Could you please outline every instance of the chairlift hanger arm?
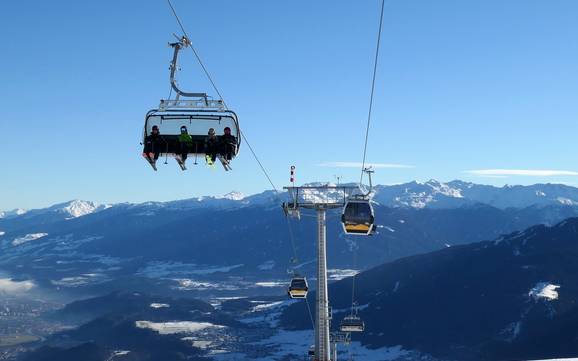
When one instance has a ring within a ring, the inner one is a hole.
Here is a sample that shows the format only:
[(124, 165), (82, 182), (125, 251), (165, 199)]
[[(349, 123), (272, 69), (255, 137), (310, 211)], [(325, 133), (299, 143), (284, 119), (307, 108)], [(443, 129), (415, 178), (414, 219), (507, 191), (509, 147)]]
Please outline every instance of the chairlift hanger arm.
[(178, 57), (180, 49), (191, 45), (190, 41), (185, 35), (177, 42), (168, 44), (174, 49), (173, 56), (170, 67), (170, 81), (172, 89), (180, 96), (189, 97), (204, 98), (206, 103), (208, 97), (206, 93), (195, 93), (185, 92), (178, 88), (176, 83), (175, 74), (177, 70)]

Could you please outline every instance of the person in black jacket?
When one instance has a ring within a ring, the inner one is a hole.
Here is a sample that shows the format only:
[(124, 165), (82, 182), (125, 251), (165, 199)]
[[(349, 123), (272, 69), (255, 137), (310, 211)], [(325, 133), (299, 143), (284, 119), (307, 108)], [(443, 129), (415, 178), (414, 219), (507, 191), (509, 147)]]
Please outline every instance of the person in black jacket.
[(214, 129), (210, 128), (207, 136), (205, 139), (205, 149), (206, 161), (208, 165), (212, 165), (215, 161), (219, 150), (219, 142)]
[(221, 155), (229, 162), (236, 153), (237, 141), (236, 137), (231, 134), (231, 129), (228, 127), (224, 127), (224, 134), (221, 138)]
[(143, 155), (151, 161), (157, 162), (160, 154), (163, 150), (163, 146), (166, 146), (166, 142), (160, 134), (158, 126), (154, 125), (152, 128), (151, 133), (145, 137), (145, 142), (143, 151)]

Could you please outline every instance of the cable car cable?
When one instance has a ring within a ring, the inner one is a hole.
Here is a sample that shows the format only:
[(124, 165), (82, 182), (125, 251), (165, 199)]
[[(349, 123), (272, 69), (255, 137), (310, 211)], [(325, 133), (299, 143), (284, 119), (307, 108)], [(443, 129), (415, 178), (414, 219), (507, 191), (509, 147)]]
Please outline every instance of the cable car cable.
[(305, 299), (309, 315), (312, 324), (312, 328), (315, 333), (315, 323), (312, 312), (311, 313), (311, 308), (309, 304), (308, 299), (306, 296)]
[[(243, 132), (241, 131), (240, 133), (243, 139), (259, 166), (262, 172), (265, 176), (269, 183), (272, 187), (275, 193), (276, 198), (281, 202), (281, 200), (279, 196), (279, 192), (265, 168)], [(287, 225), (293, 252), (294, 259), (296, 260), (298, 259), (297, 254), (297, 250), (292, 229), (289, 218), (285, 217)]]
[[(211, 84), (217, 94), (227, 110), (227, 106), (222, 95), (221, 94), (213, 79), (204, 64), (198, 53), (191, 42), (190, 47), (193, 53), (204, 72)], [(190, 41), (190, 39), (176, 11), (171, 1), (172, 0), (167, 0), (172, 12), (175, 17), (177, 22), (186, 38)]]
[[(363, 155), (360, 179), (360, 187), (362, 186), (364, 173), (366, 172), (365, 165), (366, 164), (367, 148), (371, 123), (376, 78), (379, 56), (383, 23), (385, 0), (382, 0), (381, 4), (381, 8), (375, 55), (370, 96), (366, 129), (365, 136)], [(355, 301), (355, 289), (356, 273), (352, 277), (352, 299), (351, 312), (353, 316)], [(356, 266), (357, 248), (354, 251), (354, 270)]]
[(365, 166), (366, 161), (367, 149), (372, 112), (376, 77), (379, 55), (383, 19), (385, 0), (382, 0), (379, 26), (375, 56), (374, 61), (373, 73), (369, 106), (368, 113), (366, 130), (365, 137), (363, 156), (361, 171), (360, 181), (360, 185), (362, 184)]
[[(356, 274), (358, 273), (353, 273), (352, 280), (351, 303), (351, 312), (353, 315), (353, 310), (355, 302), (355, 294), (356, 278)], [(356, 242), (355, 244), (355, 248), (353, 252), (353, 271), (355, 272), (356, 271), (357, 263), (357, 255), (358, 247)]]

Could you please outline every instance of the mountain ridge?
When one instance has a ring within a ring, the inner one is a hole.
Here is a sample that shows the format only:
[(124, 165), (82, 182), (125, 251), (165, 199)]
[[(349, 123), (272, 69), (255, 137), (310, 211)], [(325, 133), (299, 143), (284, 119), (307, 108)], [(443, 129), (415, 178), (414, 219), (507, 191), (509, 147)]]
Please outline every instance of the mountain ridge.
[[(426, 208), (430, 207), (443, 208), (452, 208), (472, 205), (476, 203), (488, 204), (501, 209), (510, 208), (523, 208), (535, 205), (555, 205), (578, 206), (578, 188), (563, 184), (551, 183), (539, 183), (531, 185), (505, 185), (501, 187), (480, 184), (458, 180), (443, 182), (433, 179), (424, 182), (414, 181), (405, 183), (389, 185), (375, 185), (373, 192), (374, 201), (386, 206), (395, 207)], [(111, 204), (102, 204), (97, 202), (81, 200), (74, 200), (57, 204), (43, 208), (28, 210), (20, 208), (9, 211), (0, 211), (0, 219), (6, 219), (24, 216), (36, 215), (52, 211), (61, 211), (73, 217), (78, 217), (112, 207), (121, 206), (130, 206), (134, 207), (155, 205), (156, 206), (192, 208), (203, 205), (217, 206), (252, 205), (278, 199), (281, 195), (276, 193), (272, 190), (265, 191), (249, 195), (234, 191), (221, 196), (202, 196), (170, 201), (151, 201), (138, 203), (126, 202)], [(336, 185), (330, 182), (314, 182), (305, 185)], [(342, 185), (352, 186), (356, 183), (347, 183)]]

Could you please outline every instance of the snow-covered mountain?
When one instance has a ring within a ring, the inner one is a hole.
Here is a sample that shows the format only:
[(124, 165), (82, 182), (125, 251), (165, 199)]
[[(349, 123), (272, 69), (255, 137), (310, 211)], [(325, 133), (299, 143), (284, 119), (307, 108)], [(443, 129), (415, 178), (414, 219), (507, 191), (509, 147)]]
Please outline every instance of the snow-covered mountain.
[(95, 202), (79, 200), (74, 200), (64, 203), (55, 205), (50, 207), (45, 210), (45, 212), (53, 212), (60, 213), (72, 218), (76, 218), (97, 212), (98, 212), (111, 207), (111, 205), (104, 204), (100, 204)]
[(56, 204), (46, 208), (29, 210), (19, 209), (8, 211), (0, 212), (0, 219), (5, 219), (16, 218), (27, 219), (45, 216), (62, 216), (66, 218), (75, 218), (98, 212), (112, 206), (105, 204), (100, 204), (96, 202), (80, 200), (73, 200), (67, 202)]
[(527, 186), (511, 186), (497, 187), (486, 185), (482, 185), (456, 180), (445, 183), (434, 180), (430, 180), (424, 183), (416, 182), (387, 186), (375, 186), (375, 200), (381, 204), (392, 207), (433, 208), (450, 208), (461, 207), (478, 203), (489, 205), (500, 209), (513, 208), (524, 208), (534, 206), (546, 206), (555, 205), (578, 206), (578, 188), (560, 184), (538, 184)]

